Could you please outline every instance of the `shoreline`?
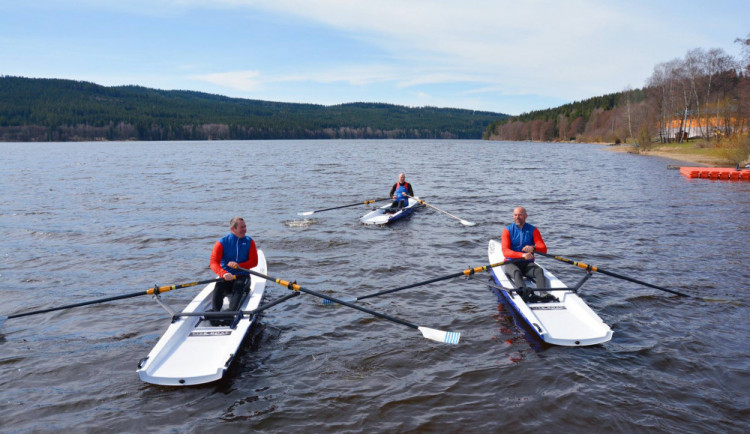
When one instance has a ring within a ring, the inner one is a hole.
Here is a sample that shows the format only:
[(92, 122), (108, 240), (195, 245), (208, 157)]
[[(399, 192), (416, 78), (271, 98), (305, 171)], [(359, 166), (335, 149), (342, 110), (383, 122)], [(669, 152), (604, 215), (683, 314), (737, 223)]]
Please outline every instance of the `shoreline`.
[[(664, 145), (656, 146), (647, 151), (635, 152), (635, 146), (627, 144), (617, 144), (610, 142), (575, 141), (567, 142), (545, 142), (528, 140), (528, 141), (538, 143), (573, 143), (590, 144), (603, 146), (606, 151), (613, 152), (628, 153), (636, 155), (651, 156), (655, 156), (670, 159), (695, 166), (714, 167), (735, 167), (735, 164), (725, 158), (709, 155), (699, 152), (690, 152), (691, 148), (675, 148), (674, 146)], [(483, 140), (502, 142), (504, 140), (488, 139)]]
[(704, 155), (681, 152), (668, 147), (657, 147), (650, 150), (638, 153), (634, 151), (634, 146), (630, 145), (623, 145), (605, 144), (607, 151), (613, 152), (628, 153), (636, 155), (653, 156), (661, 157), (695, 165), (710, 167), (728, 167), (733, 166), (726, 159)]

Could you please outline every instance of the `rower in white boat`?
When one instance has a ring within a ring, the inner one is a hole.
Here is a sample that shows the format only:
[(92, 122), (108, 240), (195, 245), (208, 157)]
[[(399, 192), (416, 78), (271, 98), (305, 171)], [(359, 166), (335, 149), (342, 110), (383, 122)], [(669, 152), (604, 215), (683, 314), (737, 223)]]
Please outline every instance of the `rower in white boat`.
[(409, 206), (410, 203), (409, 198), (414, 196), (412, 185), (405, 180), (405, 173), (400, 173), (398, 177), (398, 181), (393, 185), (388, 195), (394, 199), (391, 205), (385, 212), (394, 213), (405, 207)]
[[(242, 300), (249, 291), (251, 284), (251, 276), (246, 272), (238, 270), (237, 266), (248, 269), (255, 267), (258, 263), (258, 257), (256, 245), (252, 238), (246, 235), (246, 223), (242, 217), (233, 217), (230, 221), (230, 233), (218, 240), (214, 245), (210, 259), (210, 269), (225, 280), (216, 283), (212, 298), (213, 302), (212, 310), (218, 312), (222, 310), (225, 298), (229, 296), (228, 311), (236, 311)], [(221, 324), (221, 320), (211, 320), (212, 325)]]
[[(546, 245), (539, 230), (531, 224), (526, 223), (528, 215), (524, 207), (518, 206), (513, 211), (513, 223), (504, 228), (501, 237), (502, 251), (504, 258), (511, 261), (505, 265), (505, 271), (511, 278), (519, 292), (525, 302), (529, 302), (532, 298), (539, 297), (525, 284), (525, 278), (532, 278), (538, 288), (547, 287), (543, 269), (534, 263), (534, 251), (546, 253), (547, 249)], [(549, 297), (555, 298), (551, 294)]]
[(488, 254), (491, 263), (498, 264), (510, 259), (505, 265), (493, 267), (491, 271), (495, 281), (499, 286), (492, 285), (541, 339), (548, 344), (568, 346), (583, 346), (599, 344), (609, 341), (612, 336), (612, 330), (576, 293), (591, 275), (591, 269), (574, 287), (569, 288), (553, 274), (533, 262), (535, 252), (548, 257), (546, 246), (538, 230), (526, 222), (527, 215), (524, 207), (519, 207), (514, 210), (514, 223), (503, 229), (501, 241), (489, 240)]

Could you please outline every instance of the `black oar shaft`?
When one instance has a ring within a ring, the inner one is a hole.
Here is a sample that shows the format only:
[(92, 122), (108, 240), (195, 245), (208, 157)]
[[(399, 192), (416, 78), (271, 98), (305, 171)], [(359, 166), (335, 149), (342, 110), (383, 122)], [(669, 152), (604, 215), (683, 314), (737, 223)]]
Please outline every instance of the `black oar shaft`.
[(408, 285), (367, 295), (359, 297), (357, 297), (357, 300), (363, 300), (369, 298), (391, 293), (411, 288), (428, 284), (440, 281), (445, 280), (463, 275), (463, 272), (462, 272), (436, 278), (425, 281), (412, 284)]
[(108, 302), (145, 295), (149, 295), (157, 293), (167, 292), (176, 289), (188, 287), (215, 282), (223, 280), (222, 278), (193, 282), (184, 284), (167, 286), (151, 288), (145, 291), (141, 291), (127, 294), (88, 301), (52, 308), (17, 314), (9, 315), (7, 319), (17, 318), (27, 316), (45, 313), (72, 308)]
[(301, 294), (298, 292), (293, 292), (282, 297), (278, 299), (268, 303), (253, 310), (249, 311), (243, 311), (243, 313), (250, 314), (256, 314), (262, 311), (277, 305)]
[(412, 284), (407, 285), (392, 289), (378, 292), (360, 297), (357, 297), (357, 300), (361, 300), (395, 292), (415, 287), (450, 279), (464, 275), (469, 276), (473, 274), (488, 270), (497, 266), (504, 265), (507, 261), (504, 262), (477, 267), (464, 270), (463, 271), (435, 278)]
[(386, 198), (378, 198), (380, 199), (376, 199), (361, 201), (356, 203), (345, 205), (322, 209), (311, 211), (314, 213), (338, 209), (355, 206), (364, 204), (365, 205), (380, 201), (389, 200)]
[(355, 305), (351, 303), (329, 296), (317, 292), (303, 287), (295, 283), (276, 278), (248, 269), (237, 267), (237, 269), (274, 282), (291, 290), (304, 292), (312, 295), (321, 298), (367, 313), (371, 315), (397, 323), (415, 329), (420, 329), (417, 325), (411, 323), (397, 318)]
[(572, 260), (559, 256), (538, 252), (534, 252), (534, 254), (538, 254), (558, 260), (562, 262), (568, 263), (581, 268), (592, 271), (597, 272), (628, 281), (663, 291), (686, 297), (691, 297), (690, 295), (656, 285), (655, 285), (622, 275), (604, 270), (595, 266)]
[(209, 318), (234, 317), (241, 314), (244, 315), (254, 315), (279, 304), (289, 299), (300, 295), (300, 292), (294, 292), (252, 310), (232, 311), (208, 312), (205, 311), (201, 312), (182, 312), (174, 316), (175, 318), (180, 317), (192, 317), (199, 316)]

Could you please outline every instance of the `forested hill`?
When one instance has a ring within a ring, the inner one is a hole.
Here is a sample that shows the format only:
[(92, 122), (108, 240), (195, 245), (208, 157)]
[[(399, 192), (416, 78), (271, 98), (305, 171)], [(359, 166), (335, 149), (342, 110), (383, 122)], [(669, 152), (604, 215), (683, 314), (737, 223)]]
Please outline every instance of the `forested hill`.
[(489, 124), (507, 116), (499, 113), (432, 107), (413, 108), (381, 103), (354, 103), (330, 106), (273, 102), (227, 97), (192, 91), (166, 91), (134, 86), (107, 87), (87, 82), (57, 79), (40, 79), (0, 76), (0, 141), (151, 140), (212, 140), (374, 138), (399, 138), (414, 139), (437, 138), (480, 139)]
[[(516, 116), (496, 120), (488, 126), (485, 136), (491, 139), (512, 140), (566, 141), (571, 140), (596, 141), (619, 141), (617, 129), (622, 130), (626, 127), (636, 125), (632, 115), (636, 111), (635, 107), (641, 107), (646, 98), (646, 92), (642, 89), (634, 89), (595, 97), (563, 105), (555, 108), (533, 111)], [(621, 139), (627, 138), (627, 131), (619, 131)]]

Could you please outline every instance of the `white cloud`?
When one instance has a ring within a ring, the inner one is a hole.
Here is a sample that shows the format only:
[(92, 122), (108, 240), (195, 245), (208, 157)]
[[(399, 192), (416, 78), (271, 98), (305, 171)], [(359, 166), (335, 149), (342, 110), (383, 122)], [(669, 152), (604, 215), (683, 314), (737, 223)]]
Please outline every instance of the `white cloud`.
[[(408, 93), (417, 102), (427, 97), (460, 99), (485, 98), (483, 105), (494, 98), (508, 97), (517, 101), (523, 96), (552, 101), (581, 99), (643, 85), (656, 64), (678, 57), (694, 47), (713, 48), (715, 40), (727, 39), (725, 49), (746, 34), (746, 23), (740, 18), (750, 7), (720, 0), (709, 8), (697, 0), (683, 0), (670, 2), (597, 0), (546, 1), (474, 0), (136, 0), (124, 3), (112, 0), (81, 0), (91, 9), (114, 9), (129, 15), (165, 17), (160, 21), (180, 29), (183, 18), (205, 15), (215, 18), (231, 14), (232, 26), (214, 27), (215, 20), (206, 20), (205, 38), (226, 47), (245, 39), (236, 51), (253, 50), (252, 62), (225, 56), (226, 61), (208, 63), (196, 55), (194, 70), (180, 70), (180, 77), (167, 77), (175, 83), (187, 76), (192, 82), (210, 83), (220, 90), (227, 89), (270, 98), (287, 91), (283, 85), (290, 84), (298, 94), (335, 94), (339, 98), (368, 96), (377, 91), (378, 98), (397, 99)], [(282, 28), (275, 34), (271, 26), (256, 34), (250, 26), (238, 32), (245, 17), (268, 19)], [(743, 29), (726, 39), (726, 28)], [(711, 17), (700, 17), (700, 12), (710, 9)], [(682, 22), (696, 24), (686, 27), (670, 24)], [(273, 46), (266, 51), (257, 50), (257, 46)], [(312, 55), (296, 47), (312, 48)], [(346, 47), (339, 55), (337, 42)], [(162, 72), (143, 70), (156, 77)]]
[(259, 71), (231, 71), (229, 72), (215, 73), (191, 76), (190, 78), (211, 83), (223, 87), (237, 90), (245, 92), (253, 92), (262, 89), (263, 82)]
[[(349, 33), (351, 37), (366, 41), (387, 51), (400, 65), (400, 87), (429, 83), (472, 81), (512, 88), (532, 81), (538, 83), (548, 91), (564, 95), (559, 86), (565, 83), (589, 81), (588, 85), (600, 88), (608, 83), (625, 83), (634, 81), (627, 67), (637, 62), (620, 52), (614, 39), (641, 46), (640, 56), (647, 52), (663, 56), (653, 33), (644, 34), (642, 29), (659, 27), (648, 16), (644, 16), (636, 5), (578, 0), (562, 2), (532, 1), (528, 2), (468, 0), (459, 2), (442, 0), (426, 1), (379, 0), (371, 1), (317, 0), (313, 2), (302, 0), (257, 1), (253, 0), (223, 0), (216, 2), (226, 7), (254, 7), (315, 22)], [(384, 79), (361, 68), (346, 68), (346, 77), (329, 79), (361, 84)], [(308, 79), (316, 82), (331, 72), (312, 72)], [(645, 60), (649, 70), (655, 63), (651, 60)], [(676, 35), (680, 30), (673, 28), (669, 31)]]

